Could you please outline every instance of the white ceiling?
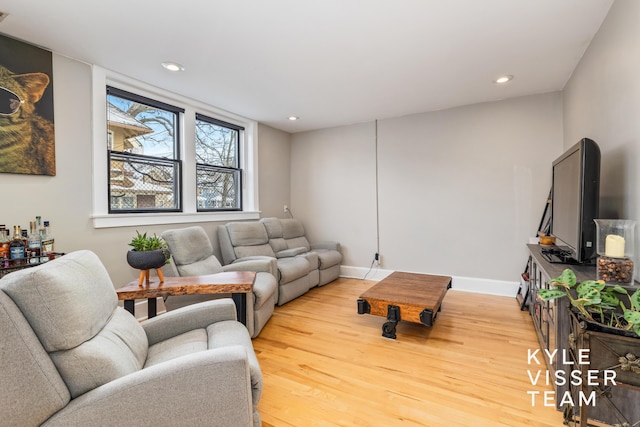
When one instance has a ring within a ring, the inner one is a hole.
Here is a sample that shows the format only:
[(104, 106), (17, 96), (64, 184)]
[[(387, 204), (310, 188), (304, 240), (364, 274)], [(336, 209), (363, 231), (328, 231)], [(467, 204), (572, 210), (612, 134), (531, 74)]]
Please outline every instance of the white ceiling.
[[(10, 14), (0, 23), (0, 32), (79, 60), (98, 65), (289, 132), (295, 132), (380, 119), (562, 89), (606, 15), (614, 0), (209, 0), (120, 0), (98, 1), (76, 0), (2, 0), (0, 11)], [(170, 60), (181, 63), (186, 69), (180, 73), (169, 73), (159, 63)], [(500, 74), (513, 74), (515, 79), (505, 87), (491, 83)], [(292, 114), (301, 118), (293, 123), (286, 118)]]

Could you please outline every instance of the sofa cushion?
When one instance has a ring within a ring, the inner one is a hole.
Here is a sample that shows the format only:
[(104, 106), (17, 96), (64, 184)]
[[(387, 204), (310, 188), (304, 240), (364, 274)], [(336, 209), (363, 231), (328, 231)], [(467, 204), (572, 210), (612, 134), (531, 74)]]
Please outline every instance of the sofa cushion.
[(342, 260), (342, 256), (340, 252), (333, 250), (314, 250), (313, 252), (318, 255), (319, 263), (319, 269), (325, 269), (339, 264)]
[(283, 237), (288, 240), (299, 237), (305, 237), (305, 231), (303, 226), (301, 222), (295, 219), (280, 219), (281, 224)]
[(282, 258), (278, 259), (279, 282), (282, 285), (295, 280), (308, 274), (312, 268), (307, 259), (303, 255), (290, 258)]
[(226, 224), (227, 229), (229, 233), (230, 239), (233, 246), (251, 246), (268, 244), (268, 240), (269, 240), (265, 226), (259, 222), (235, 222)]
[(276, 256), (273, 250), (269, 244), (262, 244), (264, 245), (246, 246), (236, 246), (234, 249), (236, 257), (239, 259), (243, 258), (261, 256), (274, 257)]
[(72, 399), (86, 392), (123, 376), (141, 370), (147, 357), (148, 343), (145, 332), (135, 318), (121, 307), (117, 307), (112, 317), (102, 330), (94, 337), (72, 349), (50, 353), (52, 359), (70, 391)]
[(222, 271), (222, 267), (219, 261), (213, 254), (213, 247), (204, 229), (199, 226), (194, 226), (181, 229), (167, 230), (160, 235), (167, 243), (171, 251), (171, 255), (177, 270), (181, 276), (188, 276), (210, 274), (218, 273)]
[(84, 250), (71, 253), (43, 265), (15, 272), (3, 278), (2, 287), (19, 308), (48, 352), (71, 349), (92, 338), (101, 330), (110, 318), (118, 304), (117, 294), (106, 270), (96, 255), (89, 251)]

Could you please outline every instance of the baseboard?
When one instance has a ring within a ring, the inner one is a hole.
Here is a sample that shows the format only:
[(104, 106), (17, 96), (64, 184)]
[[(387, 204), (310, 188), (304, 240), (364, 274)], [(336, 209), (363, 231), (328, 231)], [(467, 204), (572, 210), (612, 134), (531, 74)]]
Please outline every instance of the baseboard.
[(383, 279), (393, 272), (395, 270), (386, 270), (379, 268), (367, 268), (348, 266), (341, 265), (340, 270), (340, 275), (341, 277), (375, 281), (379, 281)]
[[(452, 289), (461, 291), (501, 296), (516, 297), (520, 283), (516, 282), (457, 276), (452, 276)], [(370, 269), (360, 267), (346, 266), (342, 265), (340, 271), (340, 277), (371, 280), (376, 281), (382, 280), (394, 271), (385, 269), (375, 268)], [(433, 273), (436, 274), (444, 274), (442, 273)]]

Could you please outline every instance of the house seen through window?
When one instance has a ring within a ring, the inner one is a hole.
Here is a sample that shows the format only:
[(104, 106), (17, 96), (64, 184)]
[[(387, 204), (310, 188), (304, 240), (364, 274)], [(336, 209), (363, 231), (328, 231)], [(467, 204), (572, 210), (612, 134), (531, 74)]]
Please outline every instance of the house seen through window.
[(195, 128), (196, 181), (197, 197), (197, 211), (222, 210), (241, 210), (241, 185), (242, 179), (239, 158), (240, 139), (244, 128), (221, 121), (196, 113)]
[(181, 211), (181, 164), (179, 156), (179, 116), (184, 110), (179, 108), (113, 88), (107, 87), (107, 112), (109, 179), (109, 213), (128, 212), (172, 212)]

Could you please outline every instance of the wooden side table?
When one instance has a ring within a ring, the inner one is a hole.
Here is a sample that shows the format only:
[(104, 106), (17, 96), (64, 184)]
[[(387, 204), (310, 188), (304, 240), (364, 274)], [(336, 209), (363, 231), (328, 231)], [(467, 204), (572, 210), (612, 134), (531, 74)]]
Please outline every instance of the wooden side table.
[(205, 294), (231, 294), (236, 305), (237, 317), (240, 322), (246, 325), (246, 295), (253, 291), (253, 286), (256, 276), (255, 272), (225, 272), (209, 275), (181, 277), (165, 277), (163, 283), (158, 279), (152, 280), (148, 283), (139, 285), (137, 279), (116, 290), (119, 300), (124, 300), (124, 308), (132, 314), (134, 314), (135, 299), (148, 299), (148, 318), (156, 317), (157, 311), (156, 298), (171, 296)]

